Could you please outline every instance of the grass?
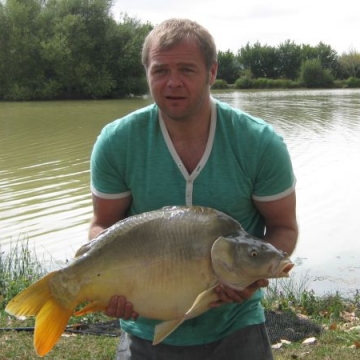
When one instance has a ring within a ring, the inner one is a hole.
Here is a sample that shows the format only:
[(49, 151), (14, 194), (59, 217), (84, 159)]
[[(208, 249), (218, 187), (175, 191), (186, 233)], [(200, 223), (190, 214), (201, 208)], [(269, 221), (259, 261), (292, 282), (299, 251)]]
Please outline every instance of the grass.
[(278, 360), (298, 359), (325, 360), (347, 360), (360, 359), (360, 294), (359, 290), (350, 296), (344, 297), (339, 293), (317, 296), (313, 290), (308, 290), (310, 279), (308, 274), (295, 281), (294, 278), (274, 280), (266, 290), (265, 297), (262, 303), (266, 309), (290, 312), (320, 325), (324, 330), (321, 335), (308, 345), (301, 342), (296, 342), (288, 344), (284, 343), (280, 348), (273, 350), (275, 359)]
[[(272, 281), (265, 294), (263, 304), (266, 309), (293, 313), (307, 318), (323, 327), (325, 331), (310, 345), (305, 345), (300, 342), (296, 342), (288, 344), (283, 343), (281, 347), (273, 350), (275, 360), (301, 359), (322, 360), (347, 360), (360, 359), (360, 292), (358, 291), (346, 298), (337, 293), (319, 297), (312, 290), (308, 290), (310, 277), (306, 274), (303, 278), (295, 280), (291, 278)], [(8, 301), (20, 291), (35, 281), (46, 272), (41, 263), (29, 249), (26, 241), (20, 241), (6, 254), (0, 252), (0, 328), (34, 327), (34, 319), (19, 320), (6, 314), (4, 309)], [(73, 334), (65, 333), (49, 354), (44, 358), (57, 360), (64, 359), (78, 360), (87, 359), (95, 359), (99, 360), (114, 359), (119, 338), (115, 337)], [(38, 359), (33, 348), (33, 331), (10, 331), (0, 330), (0, 360), (17, 359), (25, 360), (30, 359)], [(94, 323), (107, 321), (110, 319), (101, 314), (93, 314), (82, 317), (72, 317), (70, 323)]]
[[(44, 357), (45, 359), (62, 360), (75, 360), (92, 359), (100, 360), (115, 359), (116, 350), (119, 339), (111, 337), (104, 337), (88, 335), (68, 335), (64, 334), (49, 354)], [(25, 332), (7, 332), (0, 335), (0, 360), (17, 359), (21, 360), (40, 359), (35, 353), (33, 346), (33, 334)]]
[[(307, 88), (311, 87), (304, 84), (299, 80), (278, 79), (260, 78), (253, 79), (252, 77), (248, 76), (242, 76), (236, 80), (234, 84), (229, 84), (225, 81), (221, 79), (217, 79), (211, 88), (214, 90), (241, 89), (296, 89)], [(335, 80), (327, 84), (325, 83), (319, 86), (319, 88), (330, 88), (334, 89), (355, 88), (360, 88), (360, 78), (352, 77), (347, 78), (349, 79), (339, 80)]]

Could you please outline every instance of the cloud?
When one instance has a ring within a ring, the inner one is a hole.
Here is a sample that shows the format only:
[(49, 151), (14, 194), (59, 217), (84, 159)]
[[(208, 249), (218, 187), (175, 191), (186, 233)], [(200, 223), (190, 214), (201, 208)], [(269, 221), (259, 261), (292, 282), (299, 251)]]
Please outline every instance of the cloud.
[(162, 0), (148, 0), (124, 1), (116, 0), (113, 8), (115, 17), (124, 12), (145, 22), (148, 21), (154, 25), (168, 18), (175, 17), (185, 17), (195, 20), (207, 28), (213, 35), (219, 49), (224, 51), (229, 49), (235, 52), (248, 42), (252, 44), (258, 41), (264, 45), (277, 46), (287, 40), (293, 41), (297, 44), (307, 44), (316, 46), (320, 41), (330, 46), (340, 54), (347, 51), (351, 48), (360, 51), (360, 27), (359, 23), (360, 13), (360, 3), (349, 0), (342, 0), (341, 4), (330, 6), (328, 2), (323, 1), (307, 0), (292, 2), (285, 0), (255, 0), (240, 3), (236, 0), (185, 0), (181, 2), (174, 2)]

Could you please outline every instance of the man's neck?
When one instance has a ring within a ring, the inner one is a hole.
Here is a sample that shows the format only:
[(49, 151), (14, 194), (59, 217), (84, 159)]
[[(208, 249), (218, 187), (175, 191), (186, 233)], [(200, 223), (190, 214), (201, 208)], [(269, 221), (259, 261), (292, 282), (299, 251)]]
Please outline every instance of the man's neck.
[(190, 143), (207, 140), (209, 133), (211, 118), (211, 101), (209, 101), (206, 107), (190, 118), (182, 120), (176, 120), (168, 119), (166, 116), (162, 115), (165, 124), (170, 137), (173, 142), (177, 142)]

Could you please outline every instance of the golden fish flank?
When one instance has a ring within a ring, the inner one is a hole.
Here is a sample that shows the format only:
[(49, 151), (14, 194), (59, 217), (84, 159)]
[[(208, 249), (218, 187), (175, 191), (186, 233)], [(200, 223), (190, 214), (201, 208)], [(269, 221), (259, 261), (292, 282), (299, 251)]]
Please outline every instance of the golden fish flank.
[(156, 327), (153, 343), (158, 344), (184, 321), (199, 315), (208, 310), (211, 302), (216, 300), (217, 296), (213, 290), (216, 285), (222, 283), (240, 290), (258, 279), (288, 276), (288, 272), (293, 266), (285, 252), (276, 250), (273, 246), (246, 233), (238, 222), (221, 212), (206, 207), (167, 207), (162, 209), (133, 216), (117, 223), (102, 233), (95, 239), (79, 249), (73, 262), (62, 269), (50, 273), (12, 299), (6, 307), (7, 312), (16, 316), (36, 316), (34, 345), (38, 355), (43, 356), (51, 350), (64, 330), (77, 305), (85, 301), (91, 302), (74, 315), (80, 315), (105, 309), (111, 296), (116, 294), (125, 295), (134, 305), (134, 309), (142, 316), (164, 321)]

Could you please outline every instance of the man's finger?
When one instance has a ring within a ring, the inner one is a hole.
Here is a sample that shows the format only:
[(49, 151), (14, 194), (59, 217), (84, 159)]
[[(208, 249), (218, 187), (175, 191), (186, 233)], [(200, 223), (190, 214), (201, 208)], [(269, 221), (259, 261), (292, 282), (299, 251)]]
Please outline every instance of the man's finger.
[(215, 288), (215, 292), (216, 292), (219, 298), (219, 301), (227, 303), (231, 303), (232, 301), (232, 300), (225, 291), (225, 289), (223, 287), (219, 286)]
[(250, 285), (249, 288), (254, 288), (252, 289), (256, 290), (263, 287), (267, 287), (269, 284), (269, 280), (267, 279), (261, 279), (257, 281)]
[(124, 296), (120, 296), (116, 299), (118, 299), (117, 304), (116, 313), (116, 317), (122, 318), (123, 316), (124, 318), (125, 312), (126, 298)]
[(128, 320), (132, 318), (133, 311), (133, 307), (132, 303), (128, 302), (127, 301), (124, 305), (123, 309), (124, 309), (123, 319)]

